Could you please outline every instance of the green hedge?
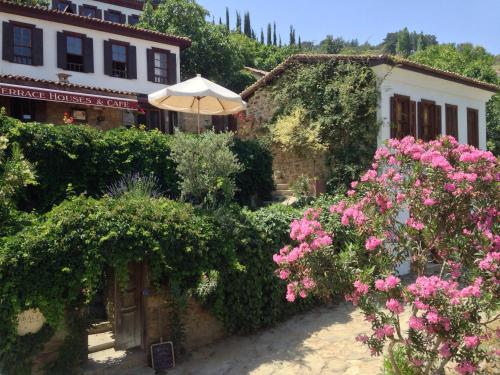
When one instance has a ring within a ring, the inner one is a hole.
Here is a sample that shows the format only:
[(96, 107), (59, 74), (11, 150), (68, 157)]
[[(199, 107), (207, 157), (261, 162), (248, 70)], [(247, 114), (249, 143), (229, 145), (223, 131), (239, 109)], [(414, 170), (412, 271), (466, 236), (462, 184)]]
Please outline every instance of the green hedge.
[[(204, 302), (223, 323), (228, 332), (248, 333), (273, 324), (310, 305), (313, 301), (307, 300), (291, 305), (284, 300), (285, 284), (274, 275), (275, 266), (271, 257), (288, 239), (289, 225), (292, 219), (300, 215), (300, 211), (286, 206), (276, 205), (252, 211), (235, 206), (212, 213), (197, 210), (190, 205), (161, 198), (152, 198), (126, 194), (117, 198), (108, 197), (97, 199), (81, 196), (66, 200), (16, 234), (6, 238), (0, 238), (0, 332), (0, 369), (16, 375), (15, 361), (27, 360), (23, 368), (29, 367), (30, 354), (19, 348), (23, 346), (15, 333), (15, 318), (18, 312), (30, 307), (39, 307), (46, 317), (49, 325), (54, 328), (62, 321), (65, 311), (83, 306), (90, 299), (107, 269), (112, 268), (120, 279), (126, 280), (128, 262), (146, 260), (150, 266), (151, 279), (155, 286), (175, 283), (176, 287), (185, 292), (197, 290), (204, 276), (213, 273), (219, 274), (216, 286), (208, 294)], [(30, 347), (39, 348), (34, 342)]]
[[(11, 141), (19, 144), (24, 155), (30, 162), (34, 163), (39, 184), (28, 188), (18, 197), (19, 207), (27, 211), (34, 209), (44, 212), (65, 199), (71, 192), (75, 194), (85, 193), (94, 197), (102, 196), (108, 186), (124, 175), (136, 172), (144, 174), (152, 173), (158, 178), (161, 190), (169, 197), (174, 198), (178, 196), (178, 178), (175, 172), (175, 165), (169, 156), (172, 137), (155, 131), (146, 131), (138, 129), (116, 129), (104, 132), (87, 126), (79, 125), (58, 126), (34, 123), (26, 124), (0, 114), (0, 134), (5, 134)], [(259, 142), (235, 140), (234, 150), (239, 160), (247, 168), (237, 176), (238, 202), (248, 205), (256, 195), (258, 200), (267, 200), (273, 188), (272, 179), (272, 161), (270, 151)]]

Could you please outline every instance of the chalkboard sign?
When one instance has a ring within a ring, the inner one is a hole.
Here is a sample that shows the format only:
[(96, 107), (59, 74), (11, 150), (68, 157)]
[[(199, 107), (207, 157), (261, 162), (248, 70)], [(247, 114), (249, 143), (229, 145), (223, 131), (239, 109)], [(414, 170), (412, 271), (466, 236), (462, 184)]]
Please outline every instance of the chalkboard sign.
[(162, 342), (164, 343), (159, 343), (151, 345), (151, 351), (152, 365), (153, 369), (158, 370), (165, 370), (174, 368), (175, 364), (173, 345), (173, 342)]

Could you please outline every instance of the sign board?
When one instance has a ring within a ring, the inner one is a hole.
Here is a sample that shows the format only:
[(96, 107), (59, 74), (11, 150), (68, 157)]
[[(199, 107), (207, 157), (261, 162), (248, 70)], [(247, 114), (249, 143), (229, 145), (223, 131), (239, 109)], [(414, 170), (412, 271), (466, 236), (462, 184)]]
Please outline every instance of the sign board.
[(78, 105), (97, 106), (122, 109), (131, 110), (138, 110), (138, 103), (136, 99), (132, 99), (85, 94), (76, 92), (55, 90), (33, 87), (0, 83), (0, 96), (18, 97), (19, 98), (58, 102), (73, 104)]
[(153, 369), (158, 370), (164, 370), (171, 369), (175, 367), (175, 362), (173, 346), (173, 342), (162, 342), (164, 343), (159, 343), (151, 345), (151, 353), (152, 365)]

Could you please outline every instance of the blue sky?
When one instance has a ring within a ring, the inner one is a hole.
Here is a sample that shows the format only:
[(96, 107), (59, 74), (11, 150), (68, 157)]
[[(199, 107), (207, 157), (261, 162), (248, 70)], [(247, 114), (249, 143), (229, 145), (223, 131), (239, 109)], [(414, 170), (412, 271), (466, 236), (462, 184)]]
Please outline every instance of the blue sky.
[(252, 26), (260, 36), (260, 27), (265, 27), (268, 22), (276, 20), (279, 33), (284, 41), (288, 41), (289, 27), (293, 23), (297, 33), (304, 40), (319, 42), (325, 35), (330, 34), (348, 39), (357, 38), (360, 43), (367, 41), (373, 44), (380, 43), (387, 32), (395, 31), (407, 26), (410, 31), (414, 30), (437, 35), (438, 42), (469, 42), (482, 45), (491, 53), (500, 54), (500, 0), (329, 0), (197, 0), (214, 15), (217, 23), (220, 15), (225, 20), (225, 7), (229, 6), (232, 26), (234, 26), (236, 9), (242, 13), (250, 10)]

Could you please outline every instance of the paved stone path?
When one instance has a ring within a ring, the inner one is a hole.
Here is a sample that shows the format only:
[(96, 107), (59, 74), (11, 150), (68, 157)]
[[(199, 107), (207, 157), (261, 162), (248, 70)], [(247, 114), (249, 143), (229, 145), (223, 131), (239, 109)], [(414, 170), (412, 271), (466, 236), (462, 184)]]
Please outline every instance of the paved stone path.
[(353, 339), (360, 333), (368, 333), (369, 326), (360, 312), (353, 309), (352, 304), (342, 303), (332, 306), (317, 308), (307, 313), (296, 316), (272, 329), (268, 329), (250, 336), (235, 336), (225, 339), (220, 342), (200, 349), (192, 353), (191, 357), (178, 364), (175, 370), (169, 371), (167, 375), (241, 375), (245, 374), (258, 375), (285, 375), (304, 374), (319, 375), (323, 374), (364, 375), (376, 375), (380, 373), (382, 357), (371, 357), (367, 348)]

